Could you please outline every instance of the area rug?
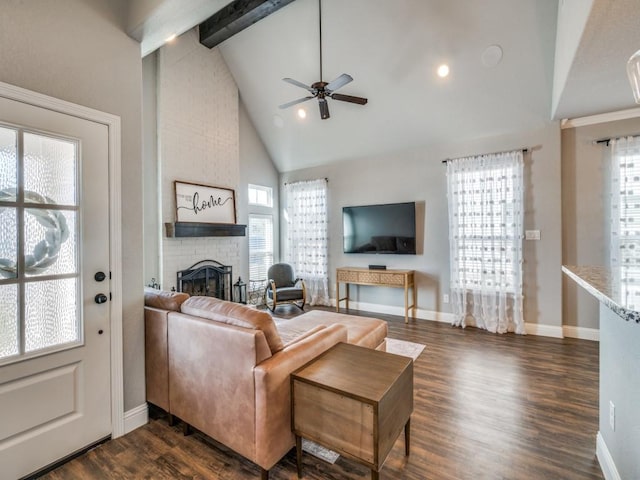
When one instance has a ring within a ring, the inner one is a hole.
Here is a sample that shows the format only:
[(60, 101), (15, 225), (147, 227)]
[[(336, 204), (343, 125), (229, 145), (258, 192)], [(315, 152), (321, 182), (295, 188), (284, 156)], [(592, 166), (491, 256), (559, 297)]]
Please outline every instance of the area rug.
[(386, 351), (390, 353), (409, 357), (413, 358), (414, 361), (418, 359), (418, 358), (425, 348), (425, 345), (417, 343), (395, 339), (390, 338), (386, 337)]
[[(386, 352), (409, 357), (415, 361), (425, 349), (425, 345), (412, 342), (388, 338), (387, 336), (386, 341)], [(302, 439), (302, 447), (303, 451), (308, 453), (331, 464), (335, 463), (339, 457), (339, 454), (335, 452), (306, 439)]]

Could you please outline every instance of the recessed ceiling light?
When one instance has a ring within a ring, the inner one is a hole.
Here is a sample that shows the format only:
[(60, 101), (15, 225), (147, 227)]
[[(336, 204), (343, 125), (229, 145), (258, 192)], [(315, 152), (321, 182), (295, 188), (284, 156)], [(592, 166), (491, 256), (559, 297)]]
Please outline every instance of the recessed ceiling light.
[(447, 64), (443, 64), (438, 67), (437, 71), (438, 77), (439, 75), (442, 79), (443, 78), (448, 76), (450, 72), (450, 69), (448, 65)]
[(173, 33), (175, 34), (171, 34), (170, 36), (165, 39), (165, 43), (168, 43), (176, 39), (177, 38), (177, 34)]
[(484, 51), (481, 56), (482, 64), (487, 68), (492, 68), (497, 66), (501, 61), (503, 57), (503, 52), (502, 48), (498, 45), (489, 45)]
[(302, 119), (306, 118), (306, 110), (303, 108), (299, 108), (297, 111), (297, 113), (298, 117)]

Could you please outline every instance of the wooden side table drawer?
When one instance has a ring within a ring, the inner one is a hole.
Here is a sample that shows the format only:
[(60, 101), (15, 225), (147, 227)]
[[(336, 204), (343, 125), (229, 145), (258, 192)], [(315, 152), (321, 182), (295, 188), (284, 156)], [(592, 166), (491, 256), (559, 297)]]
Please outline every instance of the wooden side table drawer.
[(380, 273), (376, 272), (358, 272), (358, 281), (359, 283), (370, 284), (375, 284), (380, 283)]
[(298, 413), (294, 419), (294, 430), (303, 431), (308, 438), (320, 443), (331, 445), (336, 449), (362, 459), (367, 462), (374, 463), (374, 417), (373, 406), (316, 386), (294, 380), (293, 385), (294, 408)]
[(403, 286), (405, 282), (405, 277), (401, 274), (385, 273), (381, 273), (379, 278), (381, 283), (387, 285), (392, 285)]
[(337, 275), (337, 277), (338, 281), (347, 283), (356, 282), (358, 281), (358, 272), (345, 270), (338, 270)]

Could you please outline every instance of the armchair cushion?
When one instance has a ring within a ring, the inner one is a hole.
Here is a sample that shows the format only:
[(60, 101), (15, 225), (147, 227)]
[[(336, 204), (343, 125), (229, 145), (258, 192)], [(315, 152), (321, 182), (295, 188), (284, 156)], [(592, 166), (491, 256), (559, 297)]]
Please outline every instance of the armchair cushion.
[(272, 318), (268, 313), (247, 306), (218, 299), (214, 297), (198, 296), (193, 296), (184, 302), (181, 307), (182, 313), (208, 319), (213, 321), (256, 330), (260, 330), (263, 332), (272, 354), (273, 354), (283, 349), (284, 345), (279, 335)]
[[(296, 287), (283, 287), (281, 288), (277, 288), (277, 300), (280, 302), (295, 300), (299, 300), (303, 299), (303, 289)], [(273, 298), (272, 290), (270, 290), (266, 293), (269, 295), (269, 298)]]

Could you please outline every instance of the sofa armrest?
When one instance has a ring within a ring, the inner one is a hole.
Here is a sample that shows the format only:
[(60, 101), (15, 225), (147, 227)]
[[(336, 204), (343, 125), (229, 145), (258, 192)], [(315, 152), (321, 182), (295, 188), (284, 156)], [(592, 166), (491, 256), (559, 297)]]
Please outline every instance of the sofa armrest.
[(344, 325), (334, 324), (292, 344), (259, 364), (254, 368), (256, 397), (256, 463), (268, 470), (276, 463), (294, 446), (295, 442), (291, 427), (290, 374), (336, 344), (347, 341), (347, 329)]

